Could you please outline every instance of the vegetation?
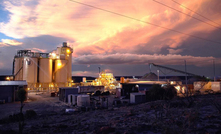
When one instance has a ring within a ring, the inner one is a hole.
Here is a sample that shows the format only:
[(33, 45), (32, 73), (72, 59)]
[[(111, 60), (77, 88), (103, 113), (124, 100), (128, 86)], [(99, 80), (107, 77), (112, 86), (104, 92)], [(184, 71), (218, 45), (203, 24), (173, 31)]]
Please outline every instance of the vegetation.
[(27, 91), (23, 88), (22, 88), (18, 90), (17, 95), (18, 98), (21, 103), (20, 111), (19, 116), (19, 134), (22, 134), (25, 123), (24, 122), (24, 115), (22, 111), (22, 110), (24, 106), (24, 104), (23, 104), (27, 97)]
[(147, 94), (148, 94), (147, 97), (147, 99), (151, 101), (160, 100), (170, 100), (174, 98), (176, 95), (177, 97), (177, 92), (175, 88), (171, 85), (168, 85), (164, 87), (161, 87), (161, 85), (156, 85), (158, 84), (152, 86), (152, 87)]

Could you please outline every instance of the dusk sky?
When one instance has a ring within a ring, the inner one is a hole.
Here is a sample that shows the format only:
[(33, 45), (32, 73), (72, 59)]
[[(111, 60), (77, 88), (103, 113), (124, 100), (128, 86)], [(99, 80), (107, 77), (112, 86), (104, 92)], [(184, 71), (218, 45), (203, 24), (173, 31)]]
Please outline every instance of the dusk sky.
[[(214, 73), (213, 66), (213, 59), (215, 62), (215, 75), (221, 75), (221, 0), (123, 0), (76, 0), (76, 1), (105, 10), (101, 10), (68, 0), (0, 0), (0, 75), (10, 75), (12, 72), (12, 66), (13, 58), (18, 50), (29, 49), (36, 52), (50, 52), (60, 46), (65, 41), (74, 49), (73, 56), (72, 76), (82, 75), (87, 76), (98, 76), (98, 67), (117, 76), (122, 75), (132, 75), (141, 76), (149, 72), (149, 63), (153, 63), (177, 69), (184, 71), (184, 60), (186, 60), (188, 72), (209, 77), (213, 77)], [(152, 71), (156, 73), (157, 68), (152, 66)], [(171, 75), (167, 70), (168, 75)]]

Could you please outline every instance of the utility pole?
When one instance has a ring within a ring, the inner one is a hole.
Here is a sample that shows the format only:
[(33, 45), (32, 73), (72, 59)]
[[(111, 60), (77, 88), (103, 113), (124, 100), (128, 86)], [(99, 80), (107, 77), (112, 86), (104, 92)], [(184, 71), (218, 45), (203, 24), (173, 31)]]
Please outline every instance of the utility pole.
[(186, 60), (184, 60), (185, 64), (185, 71), (186, 75), (185, 76), (186, 86), (186, 90), (187, 94), (186, 92), (188, 98), (188, 92), (187, 79), (187, 75), (186, 71), (187, 73), (186, 68)]
[(213, 66), (214, 78), (214, 83), (216, 79), (215, 78), (215, 60), (213, 58)]
[(159, 80), (159, 70), (157, 70), (158, 76), (158, 82)]

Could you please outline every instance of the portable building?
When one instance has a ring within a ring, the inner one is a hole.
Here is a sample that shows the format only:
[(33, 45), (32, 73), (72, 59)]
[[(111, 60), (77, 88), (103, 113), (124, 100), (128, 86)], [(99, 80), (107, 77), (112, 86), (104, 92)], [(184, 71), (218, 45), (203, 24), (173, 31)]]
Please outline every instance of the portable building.
[(6, 103), (11, 102), (18, 101), (16, 94), (17, 90), (19, 90), (21, 88), (26, 88), (27, 86), (27, 82), (25, 81), (0, 81), (0, 98), (1, 102), (5, 102)]
[(142, 103), (146, 101), (146, 95), (143, 93), (130, 93), (130, 103), (135, 104)]
[(194, 91), (200, 90), (201, 91), (210, 90), (211, 88), (211, 82), (201, 81), (197, 81), (199, 82), (194, 82)]
[(211, 89), (215, 92), (221, 92), (221, 82), (211, 82)]
[(78, 88), (70, 87), (61, 87), (63, 88), (59, 88), (59, 100), (64, 102), (68, 102), (68, 95), (73, 94), (73, 95), (77, 95), (78, 93)]
[(88, 95), (78, 95), (77, 98), (77, 106), (82, 107), (86, 107), (90, 106), (90, 96)]

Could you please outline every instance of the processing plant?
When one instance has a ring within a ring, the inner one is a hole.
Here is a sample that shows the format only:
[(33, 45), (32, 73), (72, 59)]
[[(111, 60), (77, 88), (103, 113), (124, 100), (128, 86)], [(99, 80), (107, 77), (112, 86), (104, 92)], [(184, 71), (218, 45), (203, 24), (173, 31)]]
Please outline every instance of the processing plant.
[(71, 47), (67, 46), (67, 42), (64, 42), (62, 47), (57, 47), (57, 49), (49, 53), (45, 53), (33, 52), (30, 50), (18, 50), (16, 55), (14, 56), (13, 65), (13, 70), (14, 80), (26, 80), (28, 85), (28, 87), (27, 85), (28, 90), (38, 90), (42, 91), (47, 90), (58, 90), (59, 87), (71, 87), (72, 81), (72, 56), (73, 50)]

